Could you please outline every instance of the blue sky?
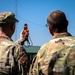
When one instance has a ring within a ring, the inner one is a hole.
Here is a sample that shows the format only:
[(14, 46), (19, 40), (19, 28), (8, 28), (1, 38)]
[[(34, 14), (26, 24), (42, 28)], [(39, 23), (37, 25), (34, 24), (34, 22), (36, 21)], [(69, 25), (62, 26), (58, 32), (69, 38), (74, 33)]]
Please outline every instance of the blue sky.
[(16, 17), (19, 21), (16, 26), (16, 29), (14, 35), (13, 34), (12, 38), (14, 41), (18, 39), (19, 39), (19, 35), (20, 33), (23, 29), (24, 24), (27, 23), (29, 28), (29, 35), (33, 43), (33, 45), (37, 46), (41, 46), (42, 45), (50, 40), (51, 40), (52, 37), (48, 31), (48, 30), (45, 25), (46, 23), (46, 21), (48, 14), (54, 10), (60, 10), (64, 12), (65, 12), (67, 18), (69, 22), (68, 30), (74, 37), (75, 33), (75, 0), (0, 0), (0, 12), (10, 11), (15, 13), (16, 15)]

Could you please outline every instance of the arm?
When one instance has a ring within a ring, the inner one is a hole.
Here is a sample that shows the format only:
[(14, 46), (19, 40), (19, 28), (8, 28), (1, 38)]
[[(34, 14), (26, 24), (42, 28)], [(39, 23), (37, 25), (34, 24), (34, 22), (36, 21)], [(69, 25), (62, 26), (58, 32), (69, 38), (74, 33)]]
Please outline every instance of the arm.
[(69, 68), (69, 71), (70, 75), (75, 75), (75, 46), (74, 49), (71, 50), (69, 56), (67, 60), (67, 65), (68, 63), (67, 67)]
[(44, 44), (40, 49), (37, 54), (34, 58), (30, 67), (29, 71), (29, 75), (39, 75), (39, 71), (40, 67), (39, 61), (42, 57), (45, 52), (46, 48)]
[(23, 75), (27, 75), (27, 74), (29, 70), (29, 65), (30, 67), (29, 62), (25, 49), (21, 46), (18, 46), (17, 44), (16, 49), (15, 55), (16, 61), (18, 61), (21, 66), (22, 73)]
[(23, 31), (21, 31), (20, 35), (20, 39), (15, 42), (16, 43), (21, 44), (19, 45), (24, 45), (24, 42), (28, 40), (28, 37), (29, 33), (28, 31), (24, 37)]

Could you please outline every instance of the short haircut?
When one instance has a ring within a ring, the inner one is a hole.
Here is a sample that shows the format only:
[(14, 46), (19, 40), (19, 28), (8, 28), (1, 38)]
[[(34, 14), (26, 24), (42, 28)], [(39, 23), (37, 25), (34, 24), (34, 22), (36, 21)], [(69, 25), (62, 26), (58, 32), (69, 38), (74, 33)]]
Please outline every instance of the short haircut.
[(65, 13), (59, 10), (58, 10), (51, 12), (48, 16), (47, 20), (47, 24), (50, 25), (55, 32), (61, 32), (65, 29), (67, 29), (68, 23), (68, 19), (67, 21)]

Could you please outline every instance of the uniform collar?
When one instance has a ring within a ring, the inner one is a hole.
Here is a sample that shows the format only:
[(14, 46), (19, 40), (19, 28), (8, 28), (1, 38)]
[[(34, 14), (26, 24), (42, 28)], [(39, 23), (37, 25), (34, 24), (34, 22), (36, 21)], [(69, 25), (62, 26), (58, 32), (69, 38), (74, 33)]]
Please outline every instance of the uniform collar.
[(12, 41), (12, 39), (7, 36), (0, 36), (0, 38), (4, 38)]
[(52, 37), (52, 39), (61, 37), (72, 36), (71, 34), (66, 32), (67, 33), (60, 33), (57, 35)]

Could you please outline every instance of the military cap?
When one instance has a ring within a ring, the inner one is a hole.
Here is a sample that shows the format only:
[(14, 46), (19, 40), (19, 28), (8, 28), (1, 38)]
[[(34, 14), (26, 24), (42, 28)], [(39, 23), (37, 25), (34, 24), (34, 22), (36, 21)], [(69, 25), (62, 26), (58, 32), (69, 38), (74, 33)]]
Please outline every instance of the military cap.
[(0, 23), (8, 23), (17, 22), (19, 21), (15, 18), (15, 14), (11, 12), (1, 12), (0, 15)]

